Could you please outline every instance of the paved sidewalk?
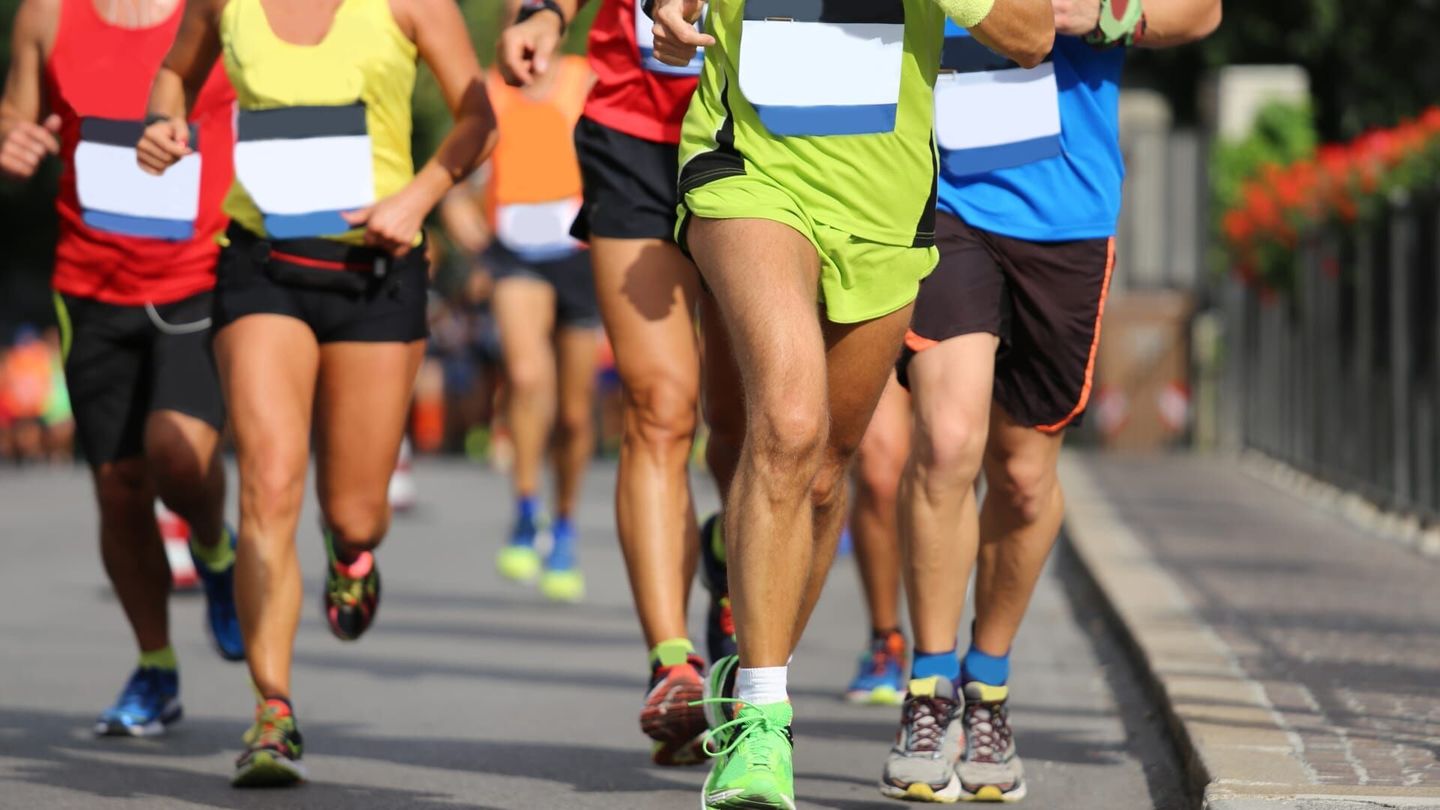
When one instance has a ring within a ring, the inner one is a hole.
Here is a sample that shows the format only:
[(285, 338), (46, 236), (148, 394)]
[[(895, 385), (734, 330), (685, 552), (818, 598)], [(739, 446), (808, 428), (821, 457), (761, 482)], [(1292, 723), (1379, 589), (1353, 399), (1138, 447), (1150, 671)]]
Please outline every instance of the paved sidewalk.
[(1178, 721), (1197, 777), (1207, 784), (1206, 805), (1219, 808), (1275, 807), (1440, 807), (1440, 562), (1355, 528), (1329, 513), (1250, 476), (1230, 459), (1181, 456), (1142, 458), (1084, 455), (1069, 458), (1064, 473), (1071, 508), (1067, 525), (1075, 550), (1095, 576), (1138, 647)]
[[(298, 640), (296, 698), (313, 782), (297, 791), (263, 793), (232, 791), (225, 782), (252, 707), (243, 667), (218, 661), (202, 639), (200, 599), (180, 596), (171, 610), (188, 714), (172, 736), (156, 740), (94, 740), (87, 730), (94, 715), (119, 687), (134, 656), (125, 625), (106, 587), (97, 556), (89, 480), (82, 471), (0, 471), (0, 535), (7, 561), (0, 568), (0, 809), (48, 808), (302, 808), (306, 809), (411, 808), (662, 810), (695, 808), (703, 771), (651, 768), (636, 718), (644, 687), (644, 657), (612, 528), (613, 466), (602, 465), (587, 484), (579, 519), (591, 597), (582, 607), (557, 606), (496, 579), (491, 558), (511, 516), (505, 480), (469, 464), (424, 462), (418, 468), (422, 506), (399, 522), (379, 556), (386, 584), (375, 629), (357, 644), (341, 644), (328, 635), (317, 609), (321, 551), (311, 506), (302, 520), (300, 550), (308, 591)], [(1074, 810), (1143, 810), (1192, 806), (1179, 785), (1179, 769), (1159, 720), (1080, 580), (1062, 561), (1045, 578), (1016, 654), (1015, 721), (1032, 782), (1028, 807)], [(836, 698), (852, 672), (865, 631), (853, 564), (839, 562), (792, 674), (798, 713), (796, 763), (801, 808), (838, 810), (902, 808), (879, 796), (875, 784), (899, 714), (893, 709), (848, 706)]]

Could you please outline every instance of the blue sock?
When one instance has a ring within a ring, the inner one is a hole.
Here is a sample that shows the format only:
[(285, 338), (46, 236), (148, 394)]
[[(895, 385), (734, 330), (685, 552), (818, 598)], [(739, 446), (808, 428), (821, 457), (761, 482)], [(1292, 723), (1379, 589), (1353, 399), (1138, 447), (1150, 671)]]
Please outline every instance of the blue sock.
[(538, 509), (537, 499), (533, 496), (518, 496), (516, 502), (516, 519), (515, 528), (512, 535), (512, 545), (527, 546), (533, 546), (536, 530), (536, 517)]
[(1002, 656), (992, 656), (977, 649), (972, 643), (962, 661), (962, 682), (976, 681), (993, 686), (1002, 686), (1007, 683), (1009, 672), (1009, 653)]
[(911, 679), (918, 679), (930, 677), (940, 677), (953, 681), (957, 679), (960, 673), (960, 662), (955, 648), (948, 651), (937, 653), (929, 653), (916, 650), (911, 668)]
[(547, 567), (553, 570), (567, 570), (575, 566), (575, 542), (576, 538), (573, 525), (568, 516), (558, 516), (551, 526), (551, 533), (553, 544), (547, 563)]

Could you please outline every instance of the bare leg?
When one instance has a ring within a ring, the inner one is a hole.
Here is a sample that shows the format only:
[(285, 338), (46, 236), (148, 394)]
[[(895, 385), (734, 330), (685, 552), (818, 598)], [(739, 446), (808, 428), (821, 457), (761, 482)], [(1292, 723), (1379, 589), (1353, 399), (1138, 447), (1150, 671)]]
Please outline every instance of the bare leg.
[(745, 411), (742, 380), (718, 306), (712, 294), (702, 294), (700, 298), (700, 317), (703, 351), (703, 410), (709, 433), (706, 448), (706, 461), (722, 499), (730, 492), (744, 439)]
[(892, 375), (858, 450), (854, 507), (851, 518), (857, 566), (869, 611), (872, 634), (899, 628), (900, 564), (897, 506), (899, 481), (909, 453), (910, 411), (909, 396)]
[(105, 570), (134, 634), (140, 650), (146, 652), (161, 650), (170, 644), (168, 633), (168, 599), (171, 583), (171, 576), (154, 513), (154, 488), (143, 459), (139, 456), (98, 465), (92, 470), (100, 514), (100, 548)]
[(515, 451), (512, 477), (515, 494), (520, 497), (533, 497), (537, 492), (556, 411), (556, 357), (552, 342), (555, 307), (555, 290), (540, 279), (504, 278), (497, 283), (492, 308), (499, 329), (506, 383), (505, 412)]
[(595, 396), (598, 338), (597, 330), (589, 328), (562, 328), (556, 336), (559, 362), (559, 412), (556, 424), (556, 511), (559, 516), (569, 517), (574, 514), (583, 478), (594, 452), (594, 433), (593, 412)]
[(200, 419), (174, 411), (156, 411), (148, 417), (145, 436), (146, 463), (161, 499), (166, 506), (186, 521), (199, 545), (212, 546), (221, 539), (226, 479), (218, 450), (219, 435), (215, 428)]

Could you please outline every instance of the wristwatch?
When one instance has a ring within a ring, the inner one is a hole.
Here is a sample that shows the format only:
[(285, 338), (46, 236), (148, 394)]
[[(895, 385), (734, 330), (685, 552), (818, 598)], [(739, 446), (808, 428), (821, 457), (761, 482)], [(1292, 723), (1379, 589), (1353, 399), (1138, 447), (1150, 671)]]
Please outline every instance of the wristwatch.
[(515, 22), (517, 24), (524, 22), (536, 14), (545, 11), (553, 12), (559, 18), (561, 26), (561, 34), (564, 34), (569, 25), (564, 12), (555, 0), (524, 0), (517, 15)]

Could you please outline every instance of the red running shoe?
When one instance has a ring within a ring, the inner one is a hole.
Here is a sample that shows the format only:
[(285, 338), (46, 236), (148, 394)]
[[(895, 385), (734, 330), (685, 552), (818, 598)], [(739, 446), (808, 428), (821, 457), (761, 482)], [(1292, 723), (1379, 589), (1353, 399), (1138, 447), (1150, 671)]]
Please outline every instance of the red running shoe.
[(680, 766), (697, 765), (706, 761), (702, 746), (708, 729), (703, 707), (696, 705), (703, 698), (704, 684), (703, 678), (704, 662), (698, 655), (690, 654), (684, 662), (669, 666), (653, 665), (650, 686), (640, 717), (641, 730), (653, 740), (652, 761), (660, 766)]

